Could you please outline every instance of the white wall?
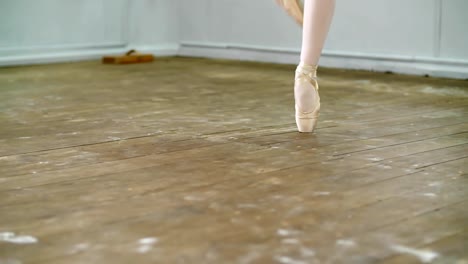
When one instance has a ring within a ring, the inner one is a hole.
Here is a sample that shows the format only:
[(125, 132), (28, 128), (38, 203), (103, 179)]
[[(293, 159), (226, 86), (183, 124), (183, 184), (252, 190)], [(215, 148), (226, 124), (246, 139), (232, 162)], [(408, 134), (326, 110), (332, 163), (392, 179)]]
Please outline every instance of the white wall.
[(125, 30), (125, 6), (126, 0), (42, 0), (35, 1), (25, 0), (0, 0), (0, 64), (17, 64), (60, 60), (64, 57), (81, 52), (84, 57), (88, 56), (96, 50), (103, 49), (116, 49), (124, 47), (128, 41)]
[[(461, 78), (468, 78), (468, 2), (463, 0), (337, 0), (337, 8), (329, 37), (327, 41), (321, 62), (323, 66), (384, 71), (391, 71), (403, 73)], [(298, 63), (301, 35), (300, 28), (277, 7), (274, 0), (258, 0), (254, 1), (242, 0), (181, 0), (181, 54), (208, 57), (219, 57), (289, 63)]]
[(129, 13), (129, 46), (142, 51), (152, 52), (159, 55), (174, 55), (178, 52), (179, 44), (179, 18), (178, 14), (179, 0), (130, 0)]
[(13, 65), (78, 60), (95, 59), (107, 54), (123, 53), (131, 48), (136, 48), (150, 51), (156, 54), (176, 54), (178, 48), (177, 1), (163, 0), (22, 0), (0, 0), (0, 65)]
[[(159, 55), (181, 55), (290, 63), (298, 63), (301, 37), (301, 29), (271, 0), (35, 0), (0, 0), (0, 65), (9, 65), (95, 58), (104, 54), (122, 52), (130, 48), (135, 48)], [(468, 0), (337, 0), (337, 11), (321, 62), (322, 66), (362, 69), (463, 78), (468, 78)]]
[(443, 0), (440, 7), (441, 11), (440, 16), (441, 16), (440, 25), (440, 34), (441, 36), (439, 45), (440, 45), (439, 55), (442, 57), (468, 60), (468, 1), (464, 0)]

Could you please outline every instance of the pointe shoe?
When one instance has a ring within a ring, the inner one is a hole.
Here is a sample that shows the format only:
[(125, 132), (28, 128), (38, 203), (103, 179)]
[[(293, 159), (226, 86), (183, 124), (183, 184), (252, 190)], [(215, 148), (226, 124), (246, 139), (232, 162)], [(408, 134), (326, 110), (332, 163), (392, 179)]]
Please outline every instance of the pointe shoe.
[(277, 3), (292, 17), (293, 17), (297, 24), (298, 23), (301, 27), (303, 24), (303, 1), (301, 0), (276, 0)]
[(318, 92), (319, 88), (316, 75), (316, 71), (317, 67), (315, 66), (300, 64), (296, 70), (294, 89), (295, 101), (295, 116), (297, 127), (299, 132), (313, 132), (316, 126), (318, 120), (320, 109), (320, 98)]

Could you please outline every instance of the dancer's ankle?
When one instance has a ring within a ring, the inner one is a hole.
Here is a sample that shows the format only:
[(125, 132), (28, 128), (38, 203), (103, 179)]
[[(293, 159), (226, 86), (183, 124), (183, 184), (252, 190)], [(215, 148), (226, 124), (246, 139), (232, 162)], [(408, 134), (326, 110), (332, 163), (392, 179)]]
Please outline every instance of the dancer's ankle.
[(298, 65), (297, 70), (299, 70), (303, 73), (308, 75), (308, 74), (312, 73), (312, 76), (315, 77), (316, 77), (316, 73), (318, 66), (319, 65), (309, 64), (303, 61), (299, 61), (301, 62)]

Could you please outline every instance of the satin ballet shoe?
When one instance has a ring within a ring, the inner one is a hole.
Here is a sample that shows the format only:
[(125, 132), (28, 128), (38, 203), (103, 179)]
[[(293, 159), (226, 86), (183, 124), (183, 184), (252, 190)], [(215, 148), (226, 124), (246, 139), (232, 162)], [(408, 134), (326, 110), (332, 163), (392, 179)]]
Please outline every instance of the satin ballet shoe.
[(301, 27), (303, 24), (303, 1), (301, 0), (276, 0), (276, 2), (293, 18)]
[(297, 126), (299, 132), (313, 132), (316, 126), (318, 120), (320, 109), (320, 98), (318, 92), (319, 88), (317, 80), (316, 71), (317, 67), (310, 65), (300, 64), (296, 70), (294, 89), (295, 101), (295, 118)]

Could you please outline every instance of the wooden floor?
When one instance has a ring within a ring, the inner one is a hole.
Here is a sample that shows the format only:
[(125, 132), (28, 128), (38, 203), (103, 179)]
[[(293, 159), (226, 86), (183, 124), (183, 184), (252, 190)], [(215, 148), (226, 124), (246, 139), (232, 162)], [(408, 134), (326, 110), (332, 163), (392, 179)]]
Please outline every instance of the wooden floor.
[(0, 263), (272, 263), (296, 264), (315, 263), (468, 263), (468, 81), (426, 78), (364, 72), (323, 69), (319, 71), (322, 110), (318, 128), (314, 134), (296, 133), (292, 87), (294, 66), (179, 58), (162, 58), (150, 65), (112, 66), (91, 62), (0, 69)]

